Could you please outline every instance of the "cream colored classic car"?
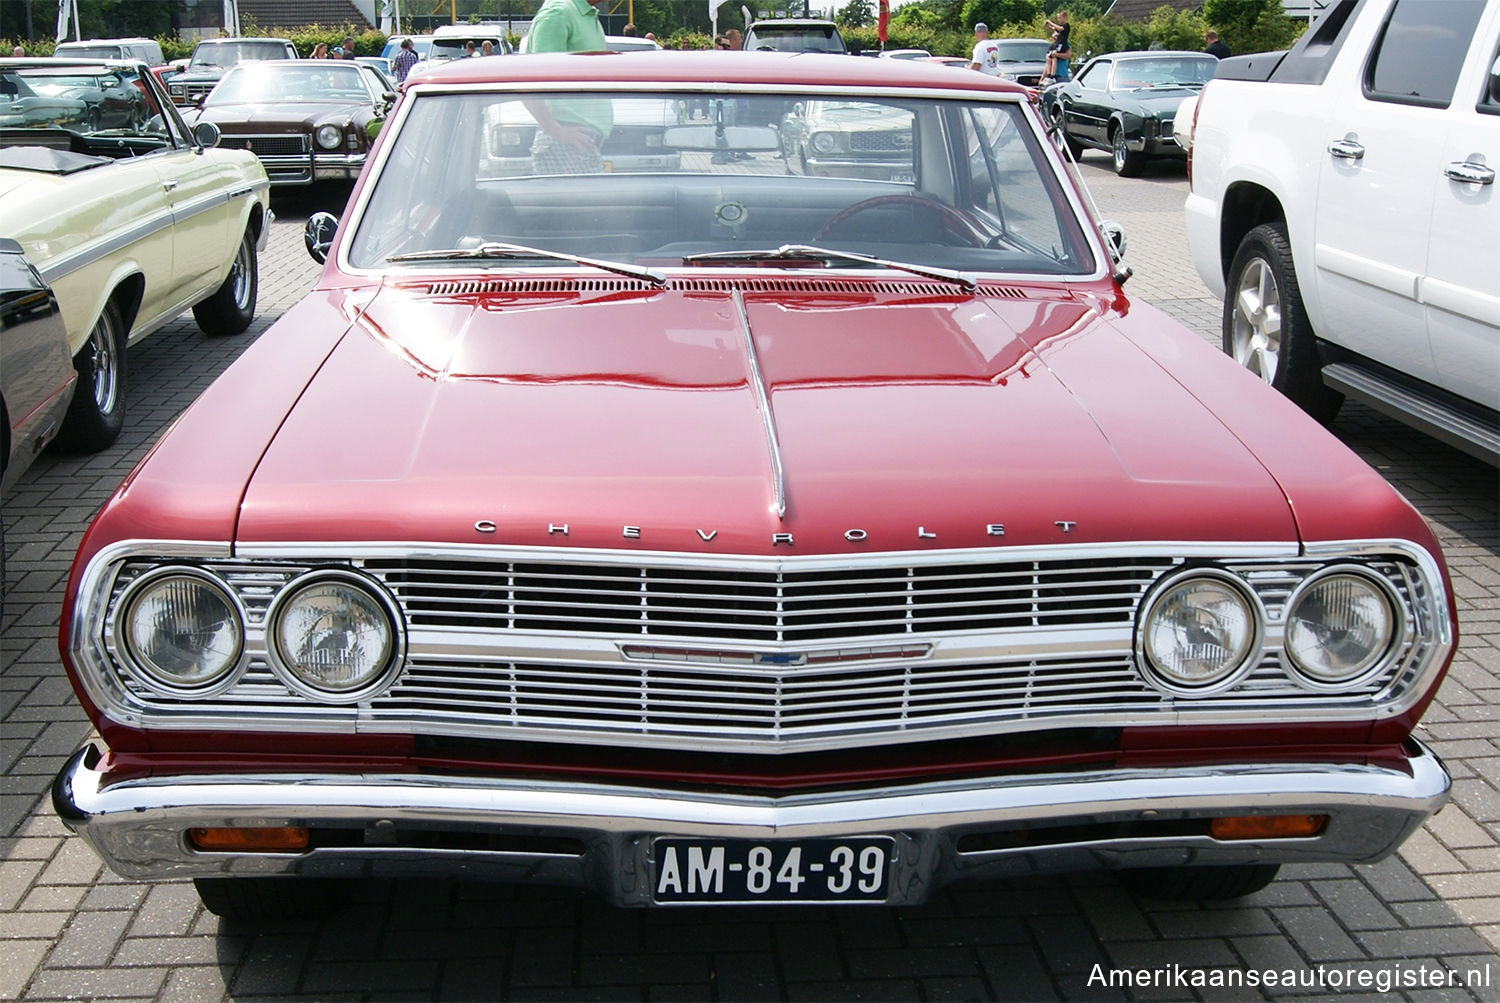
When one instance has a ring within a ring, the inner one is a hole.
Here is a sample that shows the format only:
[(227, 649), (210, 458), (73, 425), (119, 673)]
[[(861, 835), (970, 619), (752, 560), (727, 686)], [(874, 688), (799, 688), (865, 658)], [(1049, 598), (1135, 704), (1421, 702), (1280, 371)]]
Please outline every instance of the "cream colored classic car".
[[(58, 438), (76, 449), (100, 449), (112, 443), (122, 427), (126, 389), (126, 348), (191, 308), (200, 327), (209, 335), (236, 335), (250, 326), (256, 307), (258, 250), (263, 249), (270, 220), (269, 185), (259, 161), (247, 152), (216, 149), (218, 130), (210, 125), (190, 132), (144, 64), (124, 61), (0, 58), (0, 234), (16, 240), (59, 301), (79, 382)], [(72, 95), (49, 116), (6, 116), (6, 108), (39, 95)], [(101, 105), (111, 95), (132, 94), (130, 115), (115, 115)], [(90, 95), (97, 95), (101, 107), (90, 107)]]

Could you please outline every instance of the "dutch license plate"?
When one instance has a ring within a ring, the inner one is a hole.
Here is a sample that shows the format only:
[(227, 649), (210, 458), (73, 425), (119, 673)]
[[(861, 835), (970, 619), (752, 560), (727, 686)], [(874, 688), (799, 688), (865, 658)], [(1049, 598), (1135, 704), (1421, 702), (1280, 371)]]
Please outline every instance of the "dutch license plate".
[(662, 837), (653, 840), (653, 900), (658, 903), (725, 903), (883, 901), (887, 897), (894, 840), (886, 835), (837, 839), (811, 839), (792, 841), (708, 840)]

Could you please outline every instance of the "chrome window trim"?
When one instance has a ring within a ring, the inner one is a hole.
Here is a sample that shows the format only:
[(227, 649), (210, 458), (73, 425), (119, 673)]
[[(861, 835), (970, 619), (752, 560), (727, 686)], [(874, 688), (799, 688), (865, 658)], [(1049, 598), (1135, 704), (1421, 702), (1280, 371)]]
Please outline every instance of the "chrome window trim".
[[(417, 102), (425, 97), (469, 93), (602, 92), (609, 93), (646, 92), (744, 94), (769, 95), (784, 94), (939, 100), (975, 103), (1024, 105), (1026, 94), (930, 88), (902, 88), (874, 86), (842, 87), (822, 84), (793, 87), (777, 83), (735, 84), (654, 80), (591, 82), (567, 80), (526, 82), (442, 83), (420, 80), (409, 84), (405, 95), (385, 121), (380, 142), (361, 185), (340, 224), (341, 233), (354, 234), (362, 222), (378, 178), (382, 174), (396, 144), (392, 138), (400, 133)], [(1038, 122), (1023, 115), (1046, 162), (1052, 166), (1062, 198), (1070, 208), (1096, 263), (1093, 272), (1066, 275), (999, 271), (974, 271), (974, 276), (1001, 276), (1006, 283), (1093, 283), (1110, 276), (1114, 258), (1093, 221), (1095, 215), (1083, 200), (1055, 143), (1050, 140)], [(352, 240), (340, 238), (336, 266), (344, 274), (377, 277), (403, 273), (401, 268), (366, 269), (353, 266), (346, 257)], [(821, 277), (888, 275), (888, 270), (839, 268), (819, 270)], [(761, 268), (723, 271), (728, 274), (783, 275), (805, 277), (805, 270)], [(678, 269), (688, 275), (702, 269)]]
[[(535, 629), (491, 630), (405, 622), (406, 660), (393, 675), (392, 687), (373, 699), (352, 705), (315, 704), (266, 689), (253, 668), (244, 681), (251, 689), (224, 695), (222, 710), (147, 702), (118, 675), (103, 627), (126, 560), (190, 558), (245, 566), (250, 576), (257, 561), (348, 567), (369, 575), (360, 562), (392, 559), (633, 566), (767, 573), (969, 563), (1164, 558), (1271, 566), (1309, 563), (1309, 553), (1293, 543), (1227, 544), (1144, 543), (773, 557), (414, 543), (203, 545), (174, 541), (124, 541), (100, 550), (83, 570), (67, 646), (87, 695), (109, 718), (127, 726), (160, 729), (422, 734), (646, 747), (708, 749), (775, 754), (1059, 728), (1261, 723), (1272, 713), (1280, 721), (1376, 721), (1403, 714), (1422, 699), (1452, 646), (1451, 614), (1437, 562), (1426, 550), (1405, 541), (1364, 541), (1319, 545), (1320, 560), (1348, 559), (1357, 554), (1397, 560), (1416, 621), (1409, 624), (1402, 657), (1389, 666), (1389, 681), (1354, 694), (1328, 694), (1273, 676), (1285, 668), (1265, 661), (1283, 645), (1282, 624), (1269, 622), (1261, 639), (1261, 662), (1233, 696), (1147, 702), (1128, 694), (1102, 710), (1078, 706), (1076, 698), (1017, 712), (955, 711), (939, 709), (910, 727), (843, 719), (768, 730), (684, 726), (625, 733), (604, 724), (535, 718), (495, 721), (504, 712), (487, 703), (483, 720), (453, 710), (413, 711), (396, 691), (424, 671), (448, 672), (448, 666), (471, 664), (494, 679), (498, 664), (533, 673), (523, 685), (557, 687), (553, 667), (607, 681), (609, 672), (655, 664), (671, 669), (673, 648), (700, 648), (697, 642), (641, 640), (668, 656), (660, 660), (627, 656), (628, 635)], [(927, 666), (942, 689), (944, 672), (991, 672), (1011, 687), (1024, 672), (1118, 672), (1118, 658), (1131, 659), (1135, 616), (1129, 622), (938, 631), (914, 635), (907, 676)], [(707, 646), (750, 658), (768, 651), (775, 656), (759, 676), (745, 670), (742, 659), (683, 662), (710, 698), (714, 675), (770, 680), (784, 656), (859, 648), (859, 639), (761, 643), (730, 638)], [(266, 623), (252, 616), (246, 626), (246, 646), (263, 657)], [(859, 668), (890, 665), (889, 653), (871, 651)], [(282, 585), (265, 582), (266, 603)]]

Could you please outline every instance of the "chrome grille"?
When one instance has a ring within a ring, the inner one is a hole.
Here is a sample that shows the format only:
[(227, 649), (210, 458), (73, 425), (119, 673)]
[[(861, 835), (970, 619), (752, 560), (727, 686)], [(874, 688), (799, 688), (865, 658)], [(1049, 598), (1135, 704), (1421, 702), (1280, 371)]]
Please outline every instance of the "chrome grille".
[(290, 134), (272, 135), (257, 134), (253, 135), (226, 135), (221, 137), (220, 144), (221, 148), (248, 150), (258, 156), (289, 156), (307, 153), (310, 149), (310, 138), (304, 134)]
[[(385, 732), (679, 748), (778, 752), (1070, 727), (1353, 716), (1365, 718), (1416, 688), (1443, 647), (1439, 595), (1414, 563), (1404, 558), (1361, 559), (1401, 596), (1405, 628), (1386, 670), (1350, 692), (1320, 693), (1299, 685), (1280, 664), (1279, 625), (1296, 584), (1325, 563), (1309, 559), (1218, 561), (1253, 588), (1268, 616), (1270, 637), (1260, 662), (1232, 688), (1204, 698), (1180, 698), (1153, 688), (1135, 667), (1135, 609), (1157, 580), (1193, 559), (1193, 555), (1075, 557), (1105, 548), (1073, 547), (1063, 556), (1011, 561), (1003, 550), (973, 556), (882, 555), (843, 561), (692, 557), (528, 550), (507, 561), (504, 550), (437, 549), (418, 556), (379, 552), (338, 560), (193, 562), (225, 580), (246, 609), (248, 668), (235, 686), (214, 698), (171, 698), (154, 693), (113, 656), (111, 669), (132, 712), (152, 727), (202, 728), (210, 717), (230, 713), (236, 728)], [(265, 652), (266, 612), (281, 588), (310, 569), (338, 565), (364, 571), (388, 588), (406, 618), (406, 661), (389, 690), (356, 706), (321, 705), (296, 695), (279, 681)], [(110, 609), (134, 577), (164, 562), (141, 557), (124, 563), (110, 581)], [(114, 650), (112, 617), (101, 628), (102, 651)]]
[(887, 131), (883, 132), (853, 131), (848, 134), (848, 140), (851, 151), (863, 153), (873, 152), (892, 153), (910, 153), (912, 146), (912, 134), (908, 131)]
[(733, 639), (749, 643), (852, 639), (875, 635), (1081, 623), (1128, 623), (1143, 590), (1171, 564), (1161, 561), (1127, 560), (865, 568), (835, 571), (760, 573), (663, 567), (524, 563), (494, 565), (437, 561), (368, 562), (365, 568), (379, 575), (396, 594), (414, 625)]

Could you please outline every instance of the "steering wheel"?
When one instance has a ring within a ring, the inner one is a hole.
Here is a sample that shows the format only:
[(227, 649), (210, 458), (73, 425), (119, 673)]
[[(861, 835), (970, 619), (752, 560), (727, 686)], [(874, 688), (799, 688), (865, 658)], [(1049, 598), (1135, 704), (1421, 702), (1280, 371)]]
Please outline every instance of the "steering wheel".
[(987, 238), (970, 219), (958, 210), (935, 200), (908, 194), (893, 194), (868, 198), (842, 209), (826, 222), (812, 237), (813, 242), (821, 240), (841, 223), (855, 215), (878, 207), (896, 205), (911, 205), (931, 211), (938, 216), (944, 230), (962, 239), (967, 246), (979, 247), (984, 246)]

